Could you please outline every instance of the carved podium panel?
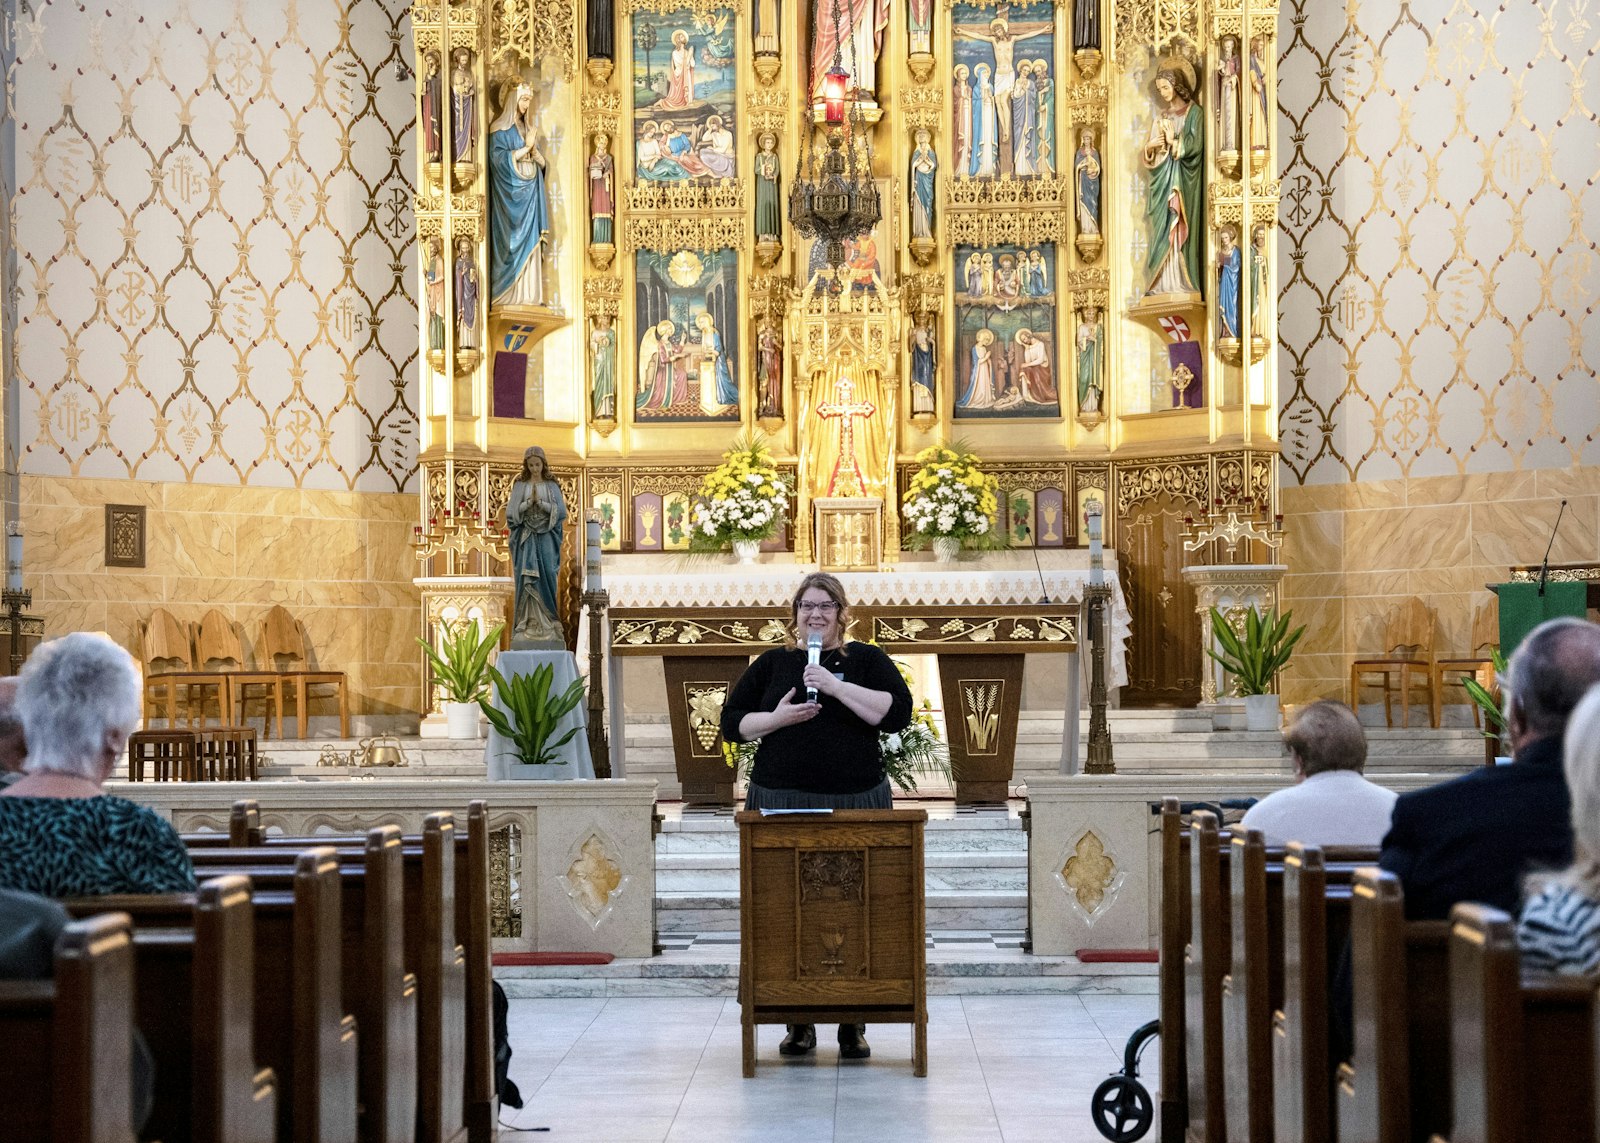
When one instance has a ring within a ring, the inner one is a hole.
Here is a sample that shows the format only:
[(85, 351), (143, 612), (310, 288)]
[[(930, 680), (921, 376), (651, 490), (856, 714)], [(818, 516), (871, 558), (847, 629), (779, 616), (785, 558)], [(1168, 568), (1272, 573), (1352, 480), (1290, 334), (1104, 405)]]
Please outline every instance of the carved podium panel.
[(912, 1023), (914, 1075), (926, 1076), (925, 922), (923, 836), (926, 813), (921, 810), (846, 810), (820, 814), (765, 817), (754, 811), (738, 812), (741, 860), (741, 952), (740, 975), (744, 1077), (754, 1076), (756, 1024)]

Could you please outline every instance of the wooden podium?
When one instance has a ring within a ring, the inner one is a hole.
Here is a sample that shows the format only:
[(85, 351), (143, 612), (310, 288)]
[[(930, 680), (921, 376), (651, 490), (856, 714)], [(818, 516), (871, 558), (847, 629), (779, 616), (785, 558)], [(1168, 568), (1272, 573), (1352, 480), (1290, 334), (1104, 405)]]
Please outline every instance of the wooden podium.
[(741, 864), (741, 953), (740, 976), (744, 1077), (755, 1076), (756, 1024), (913, 1023), (913, 1074), (926, 1076), (926, 987), (923, 810), (848, 810), (764, 817), (756, 811), (738, 812)]

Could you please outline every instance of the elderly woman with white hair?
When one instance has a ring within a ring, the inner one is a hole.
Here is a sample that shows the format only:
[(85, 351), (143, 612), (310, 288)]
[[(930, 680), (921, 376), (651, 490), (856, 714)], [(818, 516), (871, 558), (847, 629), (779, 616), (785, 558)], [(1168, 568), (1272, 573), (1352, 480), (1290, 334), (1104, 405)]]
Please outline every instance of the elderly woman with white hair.
[(1545, 878), (1543, 886), (1523, 906), (1517, 935), (1524, 966), (1566, 974), (1593, 975), (1600, 971), (1600, 684), (1590, 688), (1574, 710), (1565, 730), (1563, 752), (1565, 776), (1570, 795), (1574, 863), (1559, 874)]
[(121, 756), (141, 716), (141, 681), (137, 665), (126, 651), (102, 635), (75, 633), (40, 645), (19, 673), (16, 707), (29, 746), (22, 779), (0, 791), (0, 887), (59, 897), (193, 890), (195, 876), (184, 846), (171, 825), (149, 809), (103, 792), (103, 783)]

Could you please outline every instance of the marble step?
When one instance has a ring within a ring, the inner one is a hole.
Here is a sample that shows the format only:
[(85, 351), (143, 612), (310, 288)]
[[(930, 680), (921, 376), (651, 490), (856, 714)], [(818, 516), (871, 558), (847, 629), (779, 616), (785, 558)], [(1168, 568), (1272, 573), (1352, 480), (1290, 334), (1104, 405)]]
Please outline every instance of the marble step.
[[(700, 949), (645, 959), (618, 959), (607, 965), (495, 967), (494, 976), (510, 998), (736, 996), (739, 976), (738, 944), (730, 944), (709, 955)], [(1156, 994), (1158, 984), (1155, 964), (1083, 964), (1072, 956), (1035, 956), (1012, 950), (982, 954), (938, 950), (927, 953), (926, 984), (930, 995), (977, 995)], [(765, 1029), (766, 1043), (775, 1044), (777, 1034)]]

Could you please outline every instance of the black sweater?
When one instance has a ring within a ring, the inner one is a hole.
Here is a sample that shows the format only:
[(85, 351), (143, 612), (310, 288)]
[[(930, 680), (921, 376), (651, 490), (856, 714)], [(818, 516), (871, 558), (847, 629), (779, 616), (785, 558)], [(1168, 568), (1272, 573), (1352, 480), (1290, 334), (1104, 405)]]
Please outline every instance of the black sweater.
[[(912, 697), (894, 662), (880, 649), (869, 644), (850, 642), (844, 650), (824, 651), (821, 665), (847, 682), (893, 695), (893, 701), (881, 724), (871, 727), (844, 704), (828, 695), (819, 695), (821, 710), (814, 719), (770, 732), (760, 740), (751, 777), (752, 783), (765, 788), (833, 794), (862, 793), (878, 785), (884, 776), (878, 740), (879, 732), (894, 733), (909, 725), (913, 710)], [(744, 742), (738, 726), (746, 714), (774, 711), (792, 687), (804, 702), (805, 650), (780, 647), (761, 654), (733, 686), (722, 711), (722, 736), (730, 742)]]

